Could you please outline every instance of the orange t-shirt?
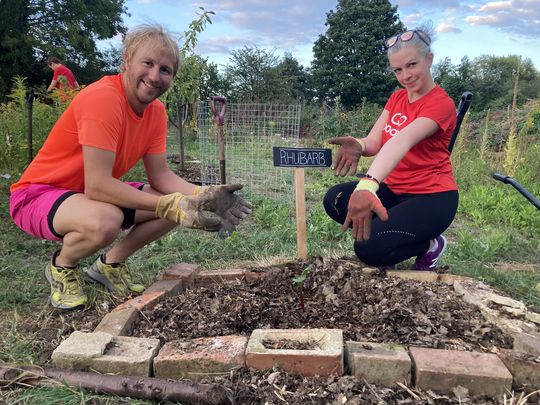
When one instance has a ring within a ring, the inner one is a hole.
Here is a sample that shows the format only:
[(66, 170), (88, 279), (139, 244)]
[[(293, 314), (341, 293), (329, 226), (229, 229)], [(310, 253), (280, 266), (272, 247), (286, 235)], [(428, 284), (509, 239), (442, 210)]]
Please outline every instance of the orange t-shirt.
[(158, 154), (166, 152), (166, 140), (167, 120), (165, 107), (161, 101), (155, 100), (145, 109), (142, 117), (137, 116), (131, 108), (127, 100), (122, 83), (122, 75), (107, 76), (83, 89), (73, 100), (54, 126), (41, 149), (17, 182), (11, 186), (11, 192), (26, 187), (31, 184), (47, 184), (84, 193), (84, 170), (82, 146), (89, 146), (113, 152), (116, 154), (112, 174), (114, 178), (119, 178), (129, 171), (145, 154)]

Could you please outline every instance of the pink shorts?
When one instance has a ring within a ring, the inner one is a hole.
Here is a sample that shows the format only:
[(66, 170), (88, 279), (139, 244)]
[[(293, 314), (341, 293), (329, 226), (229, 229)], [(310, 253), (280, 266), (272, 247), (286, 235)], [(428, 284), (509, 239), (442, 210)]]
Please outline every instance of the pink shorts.
[[(43, 239), (54, 241), (61, 241), (63, 237), (54, 230), (53, 225), (53, 220), (57, 210), (63, 201), (72, 195), (79, 193), (68, 189), (60, 188), (44, 184), (33, 184), (28, 187), (14, 191), (10, 197), (10, 215), (17, 226), (30, 235)], [(124, 214), (124, 220), (122, 227), (126, 229), (134, 225), (135, 210), (126, 208), (120, 207)], [(144, 183), (140, 182), (125, 182), (130, 186), (142, 190)]]

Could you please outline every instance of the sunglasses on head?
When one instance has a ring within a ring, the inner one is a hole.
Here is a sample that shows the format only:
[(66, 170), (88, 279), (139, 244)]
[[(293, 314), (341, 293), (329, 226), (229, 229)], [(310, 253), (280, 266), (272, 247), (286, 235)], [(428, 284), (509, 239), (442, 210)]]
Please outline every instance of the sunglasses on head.
[(395, 35), (387, 39), (385, 42), (386, 47), (389, 48), (393, 47), (398, 41), (399, 40), (403, 41), (401, 42), (406, 42), (412, 40), (415, 33), (427, 46), (431, 45), (428, 42), (422, 35), (419, 31), (415, 30), (409, 30), (399, 34)]

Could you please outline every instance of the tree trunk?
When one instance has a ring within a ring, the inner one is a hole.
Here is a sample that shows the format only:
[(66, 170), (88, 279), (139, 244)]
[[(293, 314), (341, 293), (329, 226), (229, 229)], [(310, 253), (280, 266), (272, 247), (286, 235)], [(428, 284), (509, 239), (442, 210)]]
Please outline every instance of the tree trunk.
[(146, 377), (110, 375), (50, 368), (42, 368), (30, 366), (14, 367), (0, 365), (0, 384), (4, 387), (14, 384), (40, 386), (62, 383), (75, 388), (82, 388), (97, 394), (111, 394), (119, 396), (128, 396), (134, 398), (156, 400), (179, 401), (190, 404), (206, 404), (210, 405), (233, 404), (232, 392), (225, 387), (215, 384), (202, 384), (194, 382)]

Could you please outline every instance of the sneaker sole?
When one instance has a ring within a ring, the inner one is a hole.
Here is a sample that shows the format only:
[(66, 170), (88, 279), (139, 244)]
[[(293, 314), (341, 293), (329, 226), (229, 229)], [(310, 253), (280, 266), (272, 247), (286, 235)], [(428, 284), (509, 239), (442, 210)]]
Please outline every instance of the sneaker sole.
[(84, 304), (77, 305), (75, 306), (71, 306), (54, 301), (52, 296), (56, 287), (56, 283), (52, 278), (49, 265), (48, 264), (45, 268), (45, 277), (49, 283), (51, 287), (51, 291), (49, 299), (50, 304), (54, 307), (59, 309), (70, 310), (78, 308), (84, 306)]
[(94, 268), (95, 264), (92, 264), (92, 266), (86, 270), (82, 271), (88, 279), (93, 282), (97, 282), (105, 286), (109, 291), (116, 292), (119, 290), (111, 283), (109, 281), (103, 274), (95, 269)]
[(434, 266), (429, 268), (431, 269), (428, 271), (433, 271), (437, 269), (438, 268), (437, 266), (441, 257), (442, 257), (448, 245), (447, 240), (444, 236), (441, 235), (441, 238), (443, 242), (443, 246), (438, 256), (436, 262), (432, 265)]

